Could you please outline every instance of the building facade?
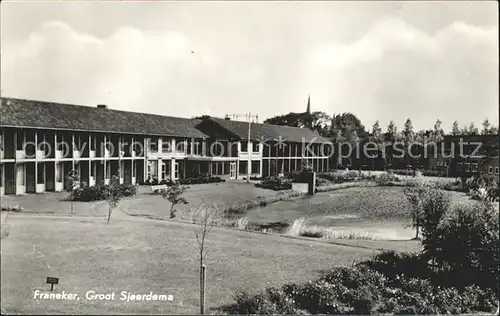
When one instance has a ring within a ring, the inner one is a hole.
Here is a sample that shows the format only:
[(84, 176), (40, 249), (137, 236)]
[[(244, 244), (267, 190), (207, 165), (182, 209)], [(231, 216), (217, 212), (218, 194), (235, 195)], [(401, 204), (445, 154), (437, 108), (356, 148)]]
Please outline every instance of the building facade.
[(108, 109), (104, 104), (95, 107), (8, 98), (2, 98), (0, 113), (0, 194), (41, 193), (47, 191), (64, 191), (66, 187), (66, 176), (70, 170), (76, 170), (79, 175), (81, 184), (91, 186), (108, 183), (113, 175), (119, 176), (120, 183), (140, 184), (152, 179), (172, 181), (201, 174), (217, 175), (229, 180), (246, 178), (249, 170), (252, 176), (261, 177), (300, 169), (302, 160), (309, 161), (317, 171), (328, 169), (327, 149), (322, 152), (320, 147), (328, 147), (329, 142), (307, 129), (252, 123), (250, 138), (241, 130), (248, 130), (248, 123), (208, 117), (201, 119), (189, 119)]
[(489, 173), (488, 166), (493, 166), (492, 174), (494, 174), (494, 170), (495, 161), (498, 166), (499, 135), (446, 135), (443, 141), (440, 145), (437, 157), (435, 161), (437, 168), (441, 168), (449, 177), (470, 177), (476, 175)]

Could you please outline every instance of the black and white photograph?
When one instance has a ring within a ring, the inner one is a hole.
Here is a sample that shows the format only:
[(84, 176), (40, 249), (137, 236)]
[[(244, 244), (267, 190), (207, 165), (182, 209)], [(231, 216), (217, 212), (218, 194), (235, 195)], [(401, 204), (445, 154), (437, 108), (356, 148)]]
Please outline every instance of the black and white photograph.
[(1, 204), (0, 299), (1, 315), (226, 315), (271, 314), (374, 315), (499, 314), (499, 221), (499, 5), (497, 1), (110, 1), (5, 0), (0, 3), (0, 200)]

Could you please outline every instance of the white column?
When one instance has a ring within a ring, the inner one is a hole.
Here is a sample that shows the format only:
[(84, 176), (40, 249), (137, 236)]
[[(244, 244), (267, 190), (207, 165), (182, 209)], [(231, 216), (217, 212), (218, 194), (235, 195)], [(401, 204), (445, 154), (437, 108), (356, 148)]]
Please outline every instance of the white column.
[(176, 141), (177, 140), (173, 139), (171, 141), (171, 151), (172, 153), (176, 152)]
[(130, 146), (129, 147), (129, 151), (132, 158), (135, 158), (135, 137), (132, 137), (132, 142)]
[(143, 143), (144, 143), (143, 150), (143, 160), (144, 168), (143, 170), (144, 178), (143, 178), (145, 182), (147, 179), (147, 144), (147, 138), (144, 138)]
[[(176, 161), (175, 159), (171, 159), (171, 166), (170, 170), (171, 170), (170, 174), (171, 174), (170, 176), (172, 181), (173, 181), (177, 180), (175, 178), (175, 165)], [(175, 143), (175, 140), (174, 141)]]
[(163, 140), (160, 136), (158, 139), (157, 148), (159, 153), (162, 153), (163, 151)]
[(195, 138), (191, 138), (190, 149), (191, 155), (195, 154), (194, 153), (194, 146)]
[(75, 159), (74, 155), (75, 149), (75, 144), (74, 133), (72, 133), (72, 149), (71, 147), (72, 153), (71, 152), (72, 158), (72, 168), (74, 171), (75, 167)]
[(158, 181), (164, 180), (163, 179), (163, 162), (161, 158), (160, 157), (157, 161), (157, 173)]

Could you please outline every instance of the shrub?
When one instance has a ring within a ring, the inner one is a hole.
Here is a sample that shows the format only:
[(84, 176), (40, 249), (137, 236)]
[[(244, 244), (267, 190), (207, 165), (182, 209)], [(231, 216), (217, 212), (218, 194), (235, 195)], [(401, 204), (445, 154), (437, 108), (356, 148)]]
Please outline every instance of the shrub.
[(471, 205), (458, 205), (453, 210), (437, 228), (432, 242), (435, 249), (431, 255), (443, 277), (456, 280), (453, 284), (457, 286), (462, 286), (470, 284), (476, 284), (484, 288), (494, 289), (498, 292), (499, 272), (499, 260), (498, 256), (499, 248), (499, 219), (498, 209), (488, 202), (484, 202)]
[(383, 173), (374, 179), (377, 185), (380, 186), (386, 186), (390, 185), (391, 182), (395, 182), (399, 181), (399, 178), (394, 174), (390, 172), (386, 173)]
[(304, 312), (296, 308), (294, 303), (286, 293), (279, 289), (268, 287), (264, 292), (253, 295), (243, 292), (238, 292), (234, 297), (236, 303), (227, 310), (231, 314), (304, 314)]
[(412, 314), (440, 314), (490, 312), (496, 309), (496, 302), (493, 292), (474, 286), (468, 286), (463, 289), (436, 286), (429, 279), (413, 278), (397, 275), (402, 281), (395, 283), (383, 274), (368, 267), (359, 264), (352, 267), (337, 267), (327, 273), (320, 279), (303, 284), (290, 283), (278, 288), (268, 288), (263, 292), (251, 295), (247, 293), (238, 293), (235, 297), (235, 303), (225, 310), (230, 313), (269, 314), (286, 314), (290, 313), (315, 314), (369, 314), (373, 313)]
[[(92, 186), (88, 187), (78, 188), (74, 190), (72, 195), (73, 201), (83, 201), (81, 202), (97, 201), (106, 199), (106, 192), (109, 192), (109, 185), (100, 185), (96, 186)], [(114, 190), (120, 191), (120, 196), (134, 196), (136, 193), (136, 186), (129, 184), (118, 184)]]
[(437, 189), (435, 185), (427, 183), (419, 183), (414, 187), (407, 187), (404, 192), (407, 197), (408, 201), (411, 205), (410, 220), (410, 226), (416, 229), (416, 238), (419, 238), (419, 231), (421, 228), (424, 241), (424, 248), (429, 247), (429, 251), (434, 248), (429, 244), (434, 242), (435, 238), (436, 229), (441, 220), (449, 210), (451, 205), (451, 199), (444, 191)]
[[(212, 183), (216, 183), (225, 182), (225, 180), (219, 177), (214, 177), (206, 175), (202, 175), (200, 176), (187, 178), (185, 179), (180, 179), (178, 182), (183, 185), (203, 184)], [(169, 184), (172, 185), (173, 183)]]
[(1, 211), (10, 212), (20, 212), (24, 211), (24, 208), (18, 205), (13, 205), (15, 206), (7, 207), (3, 207), (2, 206)]
[(264, 180), (259, 183), (255, 184), (256, 187), (264, 188), (265, 189), (269, 189), (277, 191), (285, 190), (289, 190), (292, 188), (292, 184), (288, 179), (276, 178), (269, 178)]

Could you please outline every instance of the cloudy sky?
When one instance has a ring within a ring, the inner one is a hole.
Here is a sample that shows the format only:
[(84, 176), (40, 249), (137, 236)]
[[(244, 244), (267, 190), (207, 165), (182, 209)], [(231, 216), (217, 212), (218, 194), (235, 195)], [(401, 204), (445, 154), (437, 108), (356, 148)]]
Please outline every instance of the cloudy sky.
[(454, 120), (458, 120), (461, 126), (474, 122), (478, 127), (485, 118), (498, 125), (498, 5), (496, 1), (484, 2), (342, 2), (107, 2), (5, 2), (1, 3), (1, 82), (2, 96), (91, 105), (105, 103), (111, 108), (188, 117), (204, 114), (222, 116), (226, 114), (251, 112), (259, 115), (259, 120), (283, 113), (304, 111), (310, 93), (312, 109), (330, 113), (353, 112), (370, 128), (377, 119), (384, 128), (392, 118), (401, 127), (408, 116), (416, 129), (431, 128), (438, 117), (447, 131)]

